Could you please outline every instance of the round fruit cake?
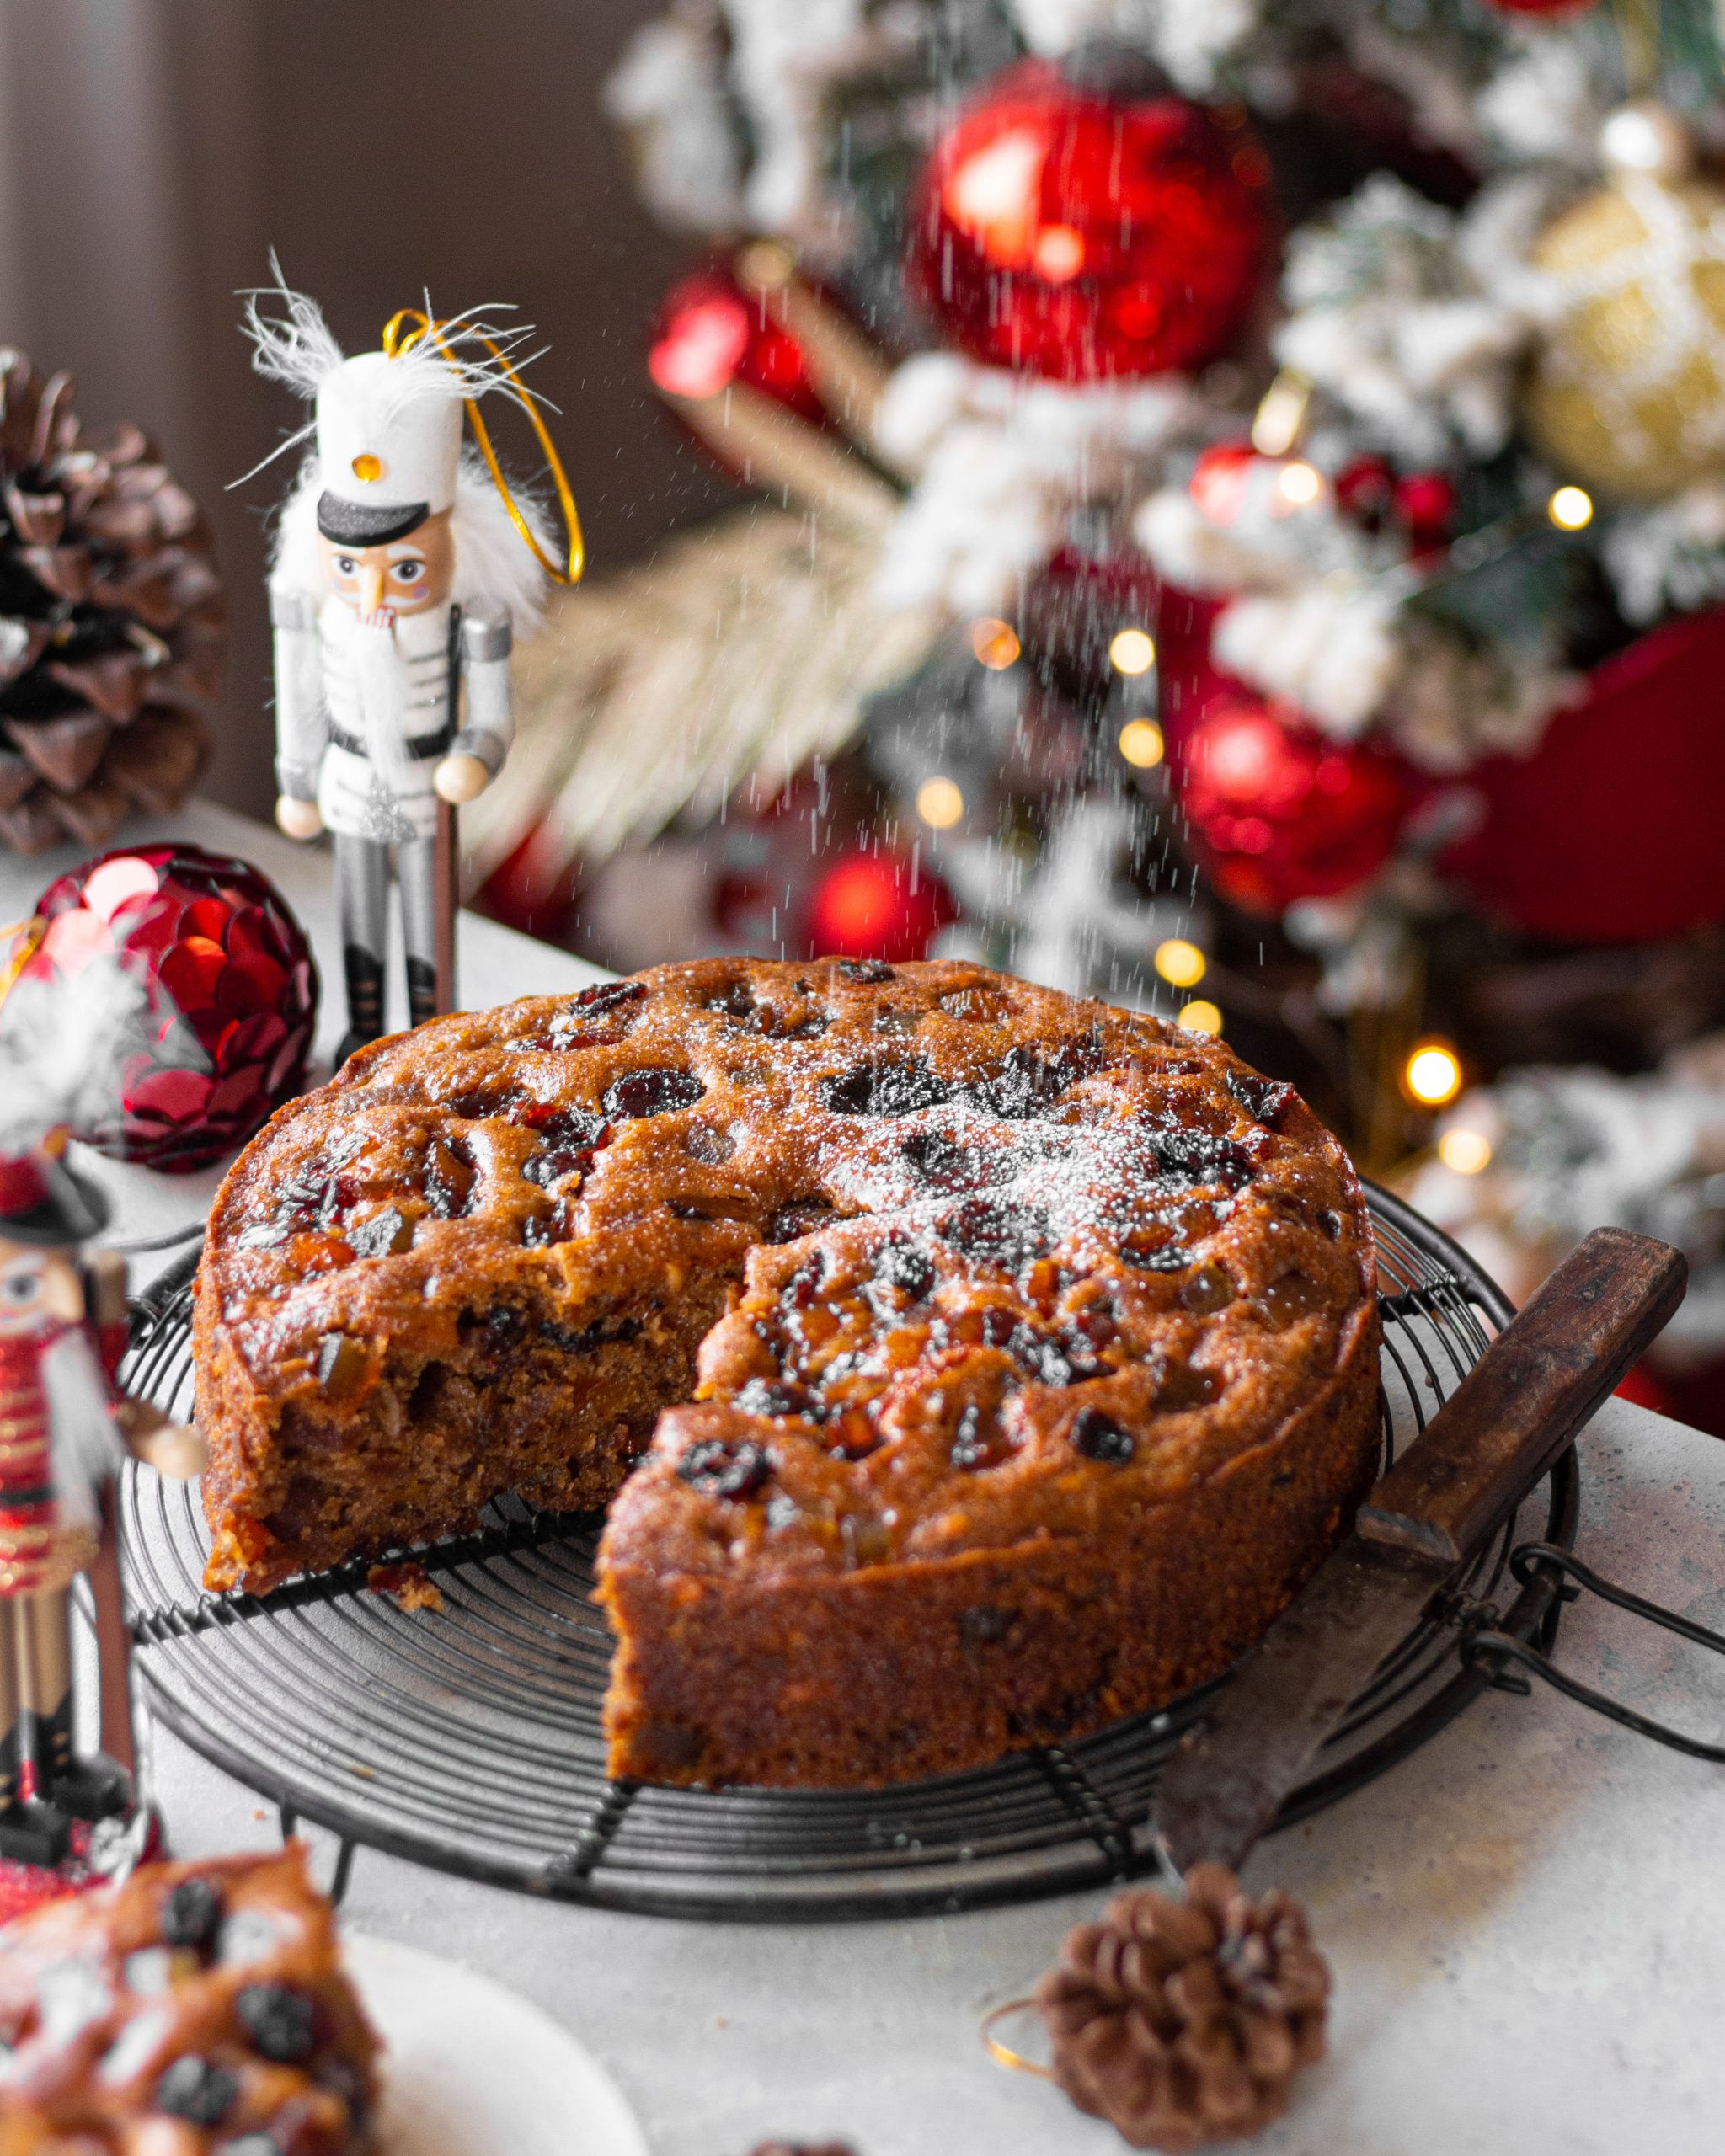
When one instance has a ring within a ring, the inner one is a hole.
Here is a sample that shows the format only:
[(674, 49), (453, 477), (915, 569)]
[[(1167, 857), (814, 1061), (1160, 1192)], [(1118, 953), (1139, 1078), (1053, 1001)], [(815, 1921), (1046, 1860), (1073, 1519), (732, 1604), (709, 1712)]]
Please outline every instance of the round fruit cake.
[(1220, 1671), (1258, 1636), (1343, 1533), (1377, 1466), (1378, 1315), (1367, 1208), (1348, 1156), (1290, 1087), (1253, 1074), (1221, 1043), (964, 964), (709, 960), (433, 1022), (361, 1051), (330, 1085), (286, 1107), (239, 1158), (216, 1198), (199, 1280), (195, 1337), (198, 1418), (209, 1443), (210, 1587), (266, 1591), (290, 1576), (472, 1528), (487, 1500), (509, 1490), (558, 1511), (611, 1504), (599, 1587), (619, 1640), (606, 1710), (613, 1774), (676, 1783), (862, 1785), (963, 1769), (1153, 1707)]

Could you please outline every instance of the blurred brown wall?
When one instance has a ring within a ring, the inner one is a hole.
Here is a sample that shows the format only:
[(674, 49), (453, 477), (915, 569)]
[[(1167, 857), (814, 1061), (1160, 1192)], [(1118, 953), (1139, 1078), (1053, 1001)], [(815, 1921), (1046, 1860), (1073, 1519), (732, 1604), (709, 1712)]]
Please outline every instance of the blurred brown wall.
[[(374, 345), (385, 318), (429, 288), (440, 310), (512, 300), (553, 348), (533, 376), (563, 414), (553, 424), (577, 492), (595, 570), (641, 554), (668, 527), (711, 504), (723, 491), (644, 394), (640, 355), (645, 319), (685, 251), (637, 205), (622, 150), (598, 107), (599, 86), (627, 34), (660, 0), (0, 0), (0, 340), (22, 344), (43, 366), (71, 368), (91, 419), (131, 417), (146, 424), (212, 514), (231, 597), (232, 659), (219, 750), (206, 788), (237, 806), (267, 814), (271, 797), (264, 519), (286, 485), (291, 458), (233, 494), (222, 491), (301, 419), (294, 400), (249, 374), (234, 291), (264, 280), (272, 244), (291, 281), (319, 298), (348, 350)], [(505, 449), (531, 469), (531, 442), (504, 421)]]

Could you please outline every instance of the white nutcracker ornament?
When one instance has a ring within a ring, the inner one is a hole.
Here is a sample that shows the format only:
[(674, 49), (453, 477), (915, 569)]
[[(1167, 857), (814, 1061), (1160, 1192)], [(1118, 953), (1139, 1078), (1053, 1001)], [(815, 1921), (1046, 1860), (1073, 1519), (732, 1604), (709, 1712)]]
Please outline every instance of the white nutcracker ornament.
[[(459, 870), (456, 810), (496, 777), (513, 738), (510, 659), (515, 637), (538, 622), (548, 581), (574, 583), (582, 570), (582, 541), (572, 497), (543, 424), (509, 355), (530, 332), (494, 334), (479, 323), (406, 309), (388, 323), (381, 350), (344, 358), (312, 302), (280, 286), (253, 298), (246, 318), (258, 371), (313, 401), (312, 452), (281, 515), (270, 584), (275, 651), (279, 825), (296, 840), (333, 834), (350, 1024), (339, 1059), (382, 1033), (389, 883), (400, 889), (410, 1023), (456, 1007), (454, 931)], [(552, 558), (537, 508), (510, 495), (478, 408), (485, 394), (503, 394), (527, 413), (546, 456), (569, 536), (566, 561)], [(476, 446), (463, 451), (464, 413)]]

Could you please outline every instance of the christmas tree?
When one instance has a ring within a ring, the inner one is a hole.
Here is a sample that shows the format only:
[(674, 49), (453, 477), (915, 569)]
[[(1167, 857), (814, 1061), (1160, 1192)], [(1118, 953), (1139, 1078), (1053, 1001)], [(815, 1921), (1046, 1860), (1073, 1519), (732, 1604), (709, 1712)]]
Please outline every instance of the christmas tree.
[(550, 661), (532, 696), (542, 745), (484, 835), (500, 903), (569, 901), (572, 936), (627, 963), (706, 947), (972, 953), (1070, 990), (1156, 1007), (1297, 1081), (1375, 1171), (1397, 1167), (1524, 1287), (1582, 1229), (1607, 1217), (1675, 1236), (1701, 1269), (1687, 1334), (1697, 1356), (1725, 1344), (1722, 1057), (1696, 1044), (1725, 1018), (1725, 762), (1716, 749), (1725, 617), (1725, 75), (1711, 0), (683, 0), (640, 30), (609, 88), (649, 200), (698, 255), (643, 341), (666, 405), (766, 502), (618, 588), (571, 602), (579, 668)]

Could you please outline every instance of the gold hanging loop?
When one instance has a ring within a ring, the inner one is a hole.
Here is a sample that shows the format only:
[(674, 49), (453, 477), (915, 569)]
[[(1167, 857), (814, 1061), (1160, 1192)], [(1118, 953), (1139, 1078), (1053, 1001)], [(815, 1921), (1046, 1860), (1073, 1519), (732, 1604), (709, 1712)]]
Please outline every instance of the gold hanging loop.
[[(585, 568), (585, 543), (576, 504), (562, 463), (537, 408), (499, 344), (482, 332), (468, 332), (478, 337), (496, 360), (505, 378), (521, 394), (523, 407), (547, 462), (568, 538), (567, 568), (548, 556), (509, 489), (476, 399), (463, 398), (467, 416), (494, 485), (513, 523), (536, 559), (555, 582), (571, 586), (579, 582)], [(429, 336), (453, 366), (457, 362), (442, 333), (446, 325), (433, 319), (421, 308), (399, 309), (385, 327), (382, 346), (387, 357), (401, 356)]]
[(993, 2034), (996, 2025), (1007, 2017), (1034, 2009), (1036, 2002), (1029, 1997), (1012, 2000), (993, 2010), (982, 2020), (979, 2032), (985, 2047), (998, 2063), (1012, 2070), (1049, 2081), (1054, 2078), (1051, 2068), (1024, 2056)]

